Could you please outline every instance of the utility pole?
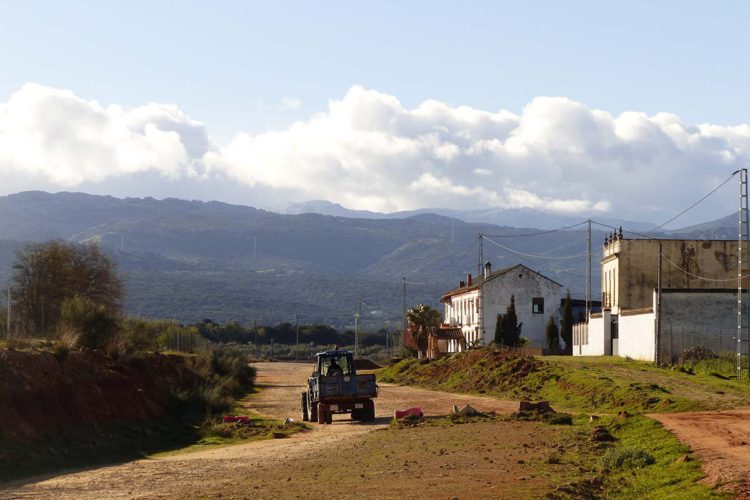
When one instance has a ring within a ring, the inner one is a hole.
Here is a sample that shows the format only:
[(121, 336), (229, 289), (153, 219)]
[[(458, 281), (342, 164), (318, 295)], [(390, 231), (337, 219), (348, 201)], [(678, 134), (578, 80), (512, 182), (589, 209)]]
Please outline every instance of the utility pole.
[(389, 336), (390, 334), (388, 330), (386, 329), (388, 328), (386, 325), (385, 340), (385, 346), (386, 354), (390, 360), (389, 341)]
[(587, 220), (587, 232), (586, 271), (586, 322), (588, 323), (591, 314), (592, 306), (592, 224), (591, 218)]
[[(656, 311), (656, 315), (655, 319), (656, 323), (656, 329), (654, 350), (655, 356), (655, 364), (659, 367), (661, 351), (660, 345), (662, 326), (662, 310), (661, 303), (662, 305), (663, 261), (663, 250), (662, 243), (660, 240), (659, 244), (658, 267), (657, 288)], [(673, 352), (669, 353), (671, 363)]]
[(7, 326), (6, 339), (10, 338), (11, 332), (11, 287), (8, 287), (7, 308)]
[[(406, 287), (407, 285), (406, 278), (402, 276), (403, 292), (403, 335), (405, 335), (407, 330), (407, 291)], [(404, 337), (402, 335), (402, 343)]]
[[(743, 290), (742, 273), (743, 252), (746, 250), (743, 246), (743, 239), (747, 245), (748, 229), (748, 199), (747, 176), (747, 169), (744, 168), (737, 171), (740, 175), (740, 200), (738, 228), (738, 260), (737, 321), (737, 333), (736, 338), (737, 342), (736, 351), (737, 361), (736, 368), (738, 381), (741, 381), (742, 365), (742, 345), (743, 329), (744, 323), (748, 321), (743, 319), (743, 309), (742, 294)], [(748, 363), (750, 363), (750, 352), (748, 358)], [(748, 343), (750, 348), (750, 337)]]
[(478, 242), (478, 266), (477, 277), (481, 276), (482, 274), (484, 262), (483, 253), (483, 239), (484, 235), (480, 232), (478, 236), (479, 241)]
[(299, 360), (299, 315), (296, 315), (296, 345), (295, 360)]
[(359, 357), (359, 339), (360, 333), (359, 333), (361, 313), (362, 297), (358, 301), (357, 311), (355, 314), (355, 338), (354, 343), (355, 341), (354, 352), (355, 358)]
[(484, 235), (480, 231), (479, 236), (479, 243), (478, 247), (479, 255), (479, 272), (476, 279), (480, 280), (479, 293), (477, 304), (477, 321), (479, 325), (479, 332), (480, 338), (475, 340), (481, 345), (484, 345), (485, 341), (485, 332), (483, 312), (483, 304), (484, 300), (483, 291), (484, 280), (483, 271), (484, 266), (483, 245), (483, 241)]

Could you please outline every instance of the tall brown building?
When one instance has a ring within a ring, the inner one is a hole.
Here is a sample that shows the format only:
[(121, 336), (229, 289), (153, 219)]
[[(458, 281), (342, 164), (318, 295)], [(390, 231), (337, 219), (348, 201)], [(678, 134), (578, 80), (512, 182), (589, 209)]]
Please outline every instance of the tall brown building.
[[(602, 264), (602, 296), (603, 308), (610, 309), (611, 314), (619, 314), (621, 310), (629, 310), (653, 307), (653, 291), (658, 285), (659, 246), (662, 245), (662, 287), (676, 289), (724, 289), (737, 287), (737, 258), (738, 240), (676, 240), (624, 239), (615, 235), (605, 243)], [(743, 275), (747, 275), (747, 249), (743, 248), (745, 255), (743, 259)], [(742, 285), (747, 287), (747, 279)]]

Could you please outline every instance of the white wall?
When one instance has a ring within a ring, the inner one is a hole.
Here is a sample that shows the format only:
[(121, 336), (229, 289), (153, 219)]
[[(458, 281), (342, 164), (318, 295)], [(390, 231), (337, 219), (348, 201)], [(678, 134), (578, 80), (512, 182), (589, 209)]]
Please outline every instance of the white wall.
[(618, 355), (621, 357), (628, 357), (639, 360), (648, 361), (654, 361), (655, 357), (655, 314), (652, 312), (642, 314), (628, 315), (621, 314), (619, 317), (619, 328)]
[(595, 356), (607, 354), (609, 349), (609, 323), (609, 314), (605, 312), (606, 317), (591, 317), (588, 324), (588, 342), (584, 344), (574, 345), (573, 354), (580, 356)]
[[(618, 356), (647, 361), (654, 361), (655, 323), (655, 316), (653, 312), (641, 313), (643, 314), (625, 315), (619, 315), (618, 336)], [(590, 318), (588, 325), (587, 343), (581, 338), (582, 334), (574, 335), (573, 355), (580, 356), (588, 356), (611, 355), (611, 314), (606, 310), (601, 316)], [(584, 330), (581, 326), (575, 325), (576, 331), (580, 332)]]
[[(494, 337), (497, 314), (504, 314), (510, 304), (511, 296), (515, 297), (515, 306), (519, 324), (523, 323), (521, 336), (528, 339), (533, 347), (545, 347), (545, 330), (547, 322), (551, 315), (559, 325), (559, 313), (561, 298), (561, 286), (523, 266), (517, 266), (504, 274), (493, 278), (484, 283), (482, 290), (484, 300), (482, 313), (485, 333), (484, 338), (485, 344), (493, 341)], [(532, 310), (532, 301), (533, 297), (542, 297), (544, 301), (544, 314), (534, 314)]]
[(467, 345), (472, 345), (476, 341), (481, 341), (480, 337), (478, 311), (476, 306), (479, 298), (479, 289), (472, 289), (465, 292), (456, 294), (450, 297), (444, 304), (444, 322), (450, 325), (456, 326), (460, 325), (466, 341)]

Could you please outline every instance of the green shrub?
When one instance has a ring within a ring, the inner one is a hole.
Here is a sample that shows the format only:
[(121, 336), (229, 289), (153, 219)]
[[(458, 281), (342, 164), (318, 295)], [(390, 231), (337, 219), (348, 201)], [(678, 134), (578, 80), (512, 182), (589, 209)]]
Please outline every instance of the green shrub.
[(71, 299), (67, 299), (63, 302), (58, 327), (58, 332), (73, 332), (79, 336), (79, 342), (82, 347), (92, 349), (104, 349), (117, 333), (118, 325), (117, 319), (104, 305), (98, 304), (85, 297), (78, 296)]
[(58, 361), (63, 362), (67, 357), (70, 351), (69, 346), (61, 343), (55, 343), (53, 350), (53, 354)]
[(643, 450), (632, 447), (622, 447), (609, 450), (602, 458), (602, 465), (605, 470), (620, 469), (633, 469), (645, 467), (654, 463), (654, 459), (650, 454)]
[(571, 414), (560, 413), (554, 412), (546, 415), (545, 421), (550, 424), (555, 425), (572, 425), (573, 422)]
[(196, 375), (196, 379), (200, 381), (197, 385), (176, 391), (174, 395), (177, 401), (210, 413), (217, 413), (229, 409), (236, 400), (252, 390), (255, 378), (255, 369), (250, 365), (246, 354), (238, 349), (223, 347), (210, 352), (205, 352), (193, 357), (186, 358), (187, 367)]

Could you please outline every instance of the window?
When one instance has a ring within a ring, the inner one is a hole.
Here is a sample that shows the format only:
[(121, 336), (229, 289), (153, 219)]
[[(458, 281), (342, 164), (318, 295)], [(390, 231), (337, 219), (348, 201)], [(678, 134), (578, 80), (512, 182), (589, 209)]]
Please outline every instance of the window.
[(343, 375), (350, 375), (350, 368), (348, 360), (346, 356), (338, 356), (340, 357), (322, 358), (322, 373), (326, 374), (326, 376), (331, 376), (335, 373), (330, 370), (332, 365), (339, 368), (338, 372), (339, 372)]
[(532, 298), (532, 313), (535, 314), (543, 314), (544, 312), (544, 299), (540, 297), (536, 297)]

